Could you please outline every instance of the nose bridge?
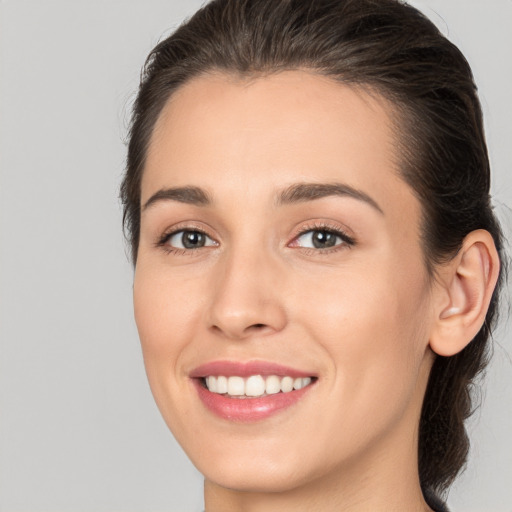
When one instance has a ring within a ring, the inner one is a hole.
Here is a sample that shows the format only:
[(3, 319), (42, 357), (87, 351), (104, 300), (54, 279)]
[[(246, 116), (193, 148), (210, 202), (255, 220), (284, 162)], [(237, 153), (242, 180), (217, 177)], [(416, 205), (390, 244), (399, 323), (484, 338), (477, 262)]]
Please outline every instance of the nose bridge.
[(260, 244), (253, 242), (249, 244), (242, 244), (229, 248), (221, 258), (217, 266), (214, 280), (209, 322), (212, 329), (222, 332), (225, 336), (235, 339), (242, 339), (255, 332), (265, 333), (278, 331), (282, 329), (286, 321), (286, 317), (282, 297), (277, 286), (279, 279), (279, 264), (276, 258)]

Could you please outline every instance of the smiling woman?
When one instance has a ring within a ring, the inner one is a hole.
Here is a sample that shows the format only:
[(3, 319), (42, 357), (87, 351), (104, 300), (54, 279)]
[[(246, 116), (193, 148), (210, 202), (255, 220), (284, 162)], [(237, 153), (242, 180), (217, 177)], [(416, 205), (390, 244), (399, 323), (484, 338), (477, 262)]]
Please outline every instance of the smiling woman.
[(290, 0), (214, 0), (151, 52), (135, 106), (122, 198), (135, 267), (134, 294), (135, 314), (151, 389), (166, 423), (205, 479), (205, 511), (445, 511), (440, 498), (465, 463), (468, 445), (463, 422), (471, 410), (469, 386), (484, 365), (487, 342), (497, 303), (500, 268), (501, 234), (490, 205), (488, 162), (475, 86), (466, 59), (415, 9), (395, 0), (294, 1)]

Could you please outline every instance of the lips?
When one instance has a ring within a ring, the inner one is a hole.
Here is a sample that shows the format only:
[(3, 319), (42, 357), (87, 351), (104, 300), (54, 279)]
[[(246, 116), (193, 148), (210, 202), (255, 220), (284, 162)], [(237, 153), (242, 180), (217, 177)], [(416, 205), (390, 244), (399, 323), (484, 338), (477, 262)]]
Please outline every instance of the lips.
[(233, 361), (215, 361), (201, 365), (190, 372), (190, 377), (195, 378), (204, 378), (211, 375), (216, 376), (220, 375), (229, 376), (235, 376), (248, 377), (252, 375), (257, 375), (268, 376), (272, 375), (285, 376), (290, 376), (294, 378), (303, 377), (311, 377), (315, 375), (306, 371), (296, 369), (283, 365), (270, 362), (260, 361), (237, 362)]
[(263, 420), (298, 403), (310, 390), (318, 378), (309, 372), (269, 362), (256, 361), (244, 362), (222, 361), (216, 361), (199, 366), (190, 373), (194, 386), (203, 405), (217, 416), (230, 421), (241, 422), (251, 422)]

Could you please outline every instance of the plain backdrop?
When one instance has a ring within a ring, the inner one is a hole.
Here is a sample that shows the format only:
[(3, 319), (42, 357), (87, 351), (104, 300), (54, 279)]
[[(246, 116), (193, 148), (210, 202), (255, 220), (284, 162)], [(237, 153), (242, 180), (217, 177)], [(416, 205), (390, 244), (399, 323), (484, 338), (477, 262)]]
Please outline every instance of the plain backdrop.
[[(202, 3), (196, 0), (1, 0), (0, 5), (0, 403), (0, 511), (5, 512), (86, 512), (200, 511), (202, 507), (202, 480), (167, 430), (153, 402), (146, 379), (132, 312), (132, 270), (123, 244), (118, 188), (124, 165), (126, 129), (141, 66), (150, 49)], [(464, 52), (471, 64), (481, 93), (493, 171), (493, 195), (506, 232), (511, 233), (512, 218), (506, 205), (512, 205), (512, 0), (425, 0), (415, 2)], [(496, 338), (494, 359), (487, 376), (482, 407), (469, 424), (473, 443), (468, 469), (452, 489), (448, 500), (453, 512), (512, 512), (512, 337), (505, 323)]]

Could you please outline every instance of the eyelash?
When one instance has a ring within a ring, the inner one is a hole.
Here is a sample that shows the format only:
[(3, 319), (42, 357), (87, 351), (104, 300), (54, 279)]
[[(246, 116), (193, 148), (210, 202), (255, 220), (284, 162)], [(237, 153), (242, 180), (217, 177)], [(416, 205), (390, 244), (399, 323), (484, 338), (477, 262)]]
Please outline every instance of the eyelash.
[(182, 227), (174, 228), (170, 231), (164, 233), (160, 238), (155, 245), (163, 250), (168, 254), (181, 255), (194, 255), (197, 249), (176, 248), (168, 244), (169, 240), (175, 235), (181, 232), (192, 232), (199, 233), (213, 240), (217, 243), (206, 231), (198, 227), (192, 225), (188, 225)]
[[(356, 245), (356, 240), (347, 234), (337, 226), (333, 226), (326, 223), (313, 223), (315, 224), (305, 226), (299, 231), (294, 236), (291, 243), (296, 241), (302, 236), (310, 232), (318, 232), (322, 231), (340, 238), (343, 242), (330, 248), (323, 248), (325, 249), (307, 247), (295, 246), (307, 254), (320, 254), (324, 255), (339, 251)], [(175, 235), (181, 232), (197, 232), (212, 240), (218, 245), (214, 238), (208, 235), (206, 231), (198, 227), (188, 225), (183, 227), (175, 228), (170, 231), (163, 234), (155, 245), (163, 250), (168, 254), (183, 255), (187, 254), (192, 255), (203, 246), (197, 249), (184, 249), (173, 247), (168, 244), (169, 240)]]
[[(310, 232), (324, 232), (340, 238), (342, 242), (330, 248), (318, 249), (320, 248), (302, 247), (303, 252), (308, 255), (327, 255), (352, 247), (356, 245), (356, 240), (350, 236), (338, 226), (335, 226), (328, 223), (318, 222), (314, 222), (313, 224), (307, 225), (301, 228), (299, 232), (294, 236), (292, 242), (297, 241), (302, 236)], [(298, 248), (302, 248), (299, 245)]]

